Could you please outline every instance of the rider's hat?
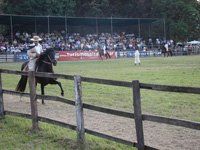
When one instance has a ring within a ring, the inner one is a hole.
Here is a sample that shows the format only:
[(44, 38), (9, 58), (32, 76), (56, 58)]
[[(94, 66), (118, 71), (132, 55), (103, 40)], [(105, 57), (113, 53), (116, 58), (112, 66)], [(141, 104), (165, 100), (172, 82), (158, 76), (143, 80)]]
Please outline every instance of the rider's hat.
[(36, 41), (41, 41), (42, 39), (38, 36), (33, 36), (33, 38), (31, 38), (31, 41), (35, 42)]

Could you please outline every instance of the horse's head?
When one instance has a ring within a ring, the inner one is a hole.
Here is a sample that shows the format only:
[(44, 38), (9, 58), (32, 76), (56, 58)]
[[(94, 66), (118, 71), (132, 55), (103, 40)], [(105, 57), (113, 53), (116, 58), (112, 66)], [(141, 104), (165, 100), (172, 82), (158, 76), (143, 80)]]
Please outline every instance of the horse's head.
[(48, 48), (50, 49), (46, 49), (46, 51), (44, 53), (46, 56), (47, 57), (46, 60), (47, 61), (51, 63), (55, 66), (56, 66), (57, 62), (55, 58), (55, 52), (53, 48)]

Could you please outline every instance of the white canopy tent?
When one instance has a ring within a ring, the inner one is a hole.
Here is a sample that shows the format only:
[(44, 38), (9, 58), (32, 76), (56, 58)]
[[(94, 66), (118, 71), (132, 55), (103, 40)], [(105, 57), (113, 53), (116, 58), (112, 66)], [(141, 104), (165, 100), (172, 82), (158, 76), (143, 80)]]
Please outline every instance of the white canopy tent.
[(186, 42), (189, 44), (200, 44), (200, 41), (199, 41), (193, 40), (195, 41)]

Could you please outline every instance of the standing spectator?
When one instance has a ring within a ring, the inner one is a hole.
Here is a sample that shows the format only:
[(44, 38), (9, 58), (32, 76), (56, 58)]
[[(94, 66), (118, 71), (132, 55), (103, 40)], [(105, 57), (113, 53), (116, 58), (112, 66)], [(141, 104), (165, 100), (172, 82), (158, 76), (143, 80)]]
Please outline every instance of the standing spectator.
[(136, 50), (135, 53), (135, 65), (139, 64), (140, 66), (140, 54), (138, 50)]
[(160, 45), (161, 43), (159, 38), (156, 38), (156, 44), (158, 49), (160, 49)]
[(152, 49), (153, 45), (153, 42), (151, 38), (149, 38), (148, 41), (148, 48), (151, 49)]

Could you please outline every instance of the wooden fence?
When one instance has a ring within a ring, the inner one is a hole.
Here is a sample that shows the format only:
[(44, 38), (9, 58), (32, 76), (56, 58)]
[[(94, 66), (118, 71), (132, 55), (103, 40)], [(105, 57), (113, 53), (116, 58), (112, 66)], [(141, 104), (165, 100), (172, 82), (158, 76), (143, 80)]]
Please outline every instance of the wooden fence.
[[(128, 145), (131, 145), (138, 148), (139, 150), (148, 149), (157, 149), (149, 146), (146, 146), (144, 142), (143, 125), (143, 121), (149, 121), (184, 127), (193, 129), (200, 130), (200, 122), (194, 122), (185, 120), (175, 119), (159, 116), (144, 114), (142, 114), (141, 106), (140, 89), (145, 89), (161, 91), (176, 92), (189, 93), (196, 94), (200, 94), (200, 88), (196, 87), (189, 87), (171, 86), (163, 85), (149, 84), (141, 83), (137, 80), (130, 82), (101, 79), (84, 77), (68, 75), (47, 73), (25, 72), (0, 69), (0, 117), (3, 117), (5, 115), (11, 115), (20, 116), (32, 119), (32, 129), (37, 131), (38, 127), (38, 121), (46, 122), (51, 123), (77, 131), (77, 139), (80, 144), (82, 150), (83, 148), (84, 150), (85, 132), (89, 134), (104, 138), (111, 140)], [(134, 113), (126, 112), (87, 104), (82, 102), (82, 89), (81, 82), (88, 82), (102, 84), (132, 88), (133, 94), (133, 103)], [(123, 139), (118, 138), (84, 128), (83, 108), (110, 114), (134, 119), (135, 123), (137, 142), (128, 141)], [(57, 101), (71, 105), (75, 105), (76, 111), (76, 118), (77, 126), (76, 126), (47, 118), (38, 116), (37, 106), (36, 99), (43, 99)], [(37, 95), (35, 89), (35, 76), (40, 77), (58, 78), (70, 80), (74, 80), (75, 96), (75, 101), (55, 96), (43, 95)], [(31, 115), (27, 114), (20, 113), (8, 111), (4, 111), (3, 98), (3, 93), (23, 96), (30, 97), (31, 107)], [(29, 76), (29, 83), (30, 93), (22, 93), (14, 91), (8, 90), (2, 88), (2, 82), (1, 75), (2, 73), (20, 75), (24, 75)]]

